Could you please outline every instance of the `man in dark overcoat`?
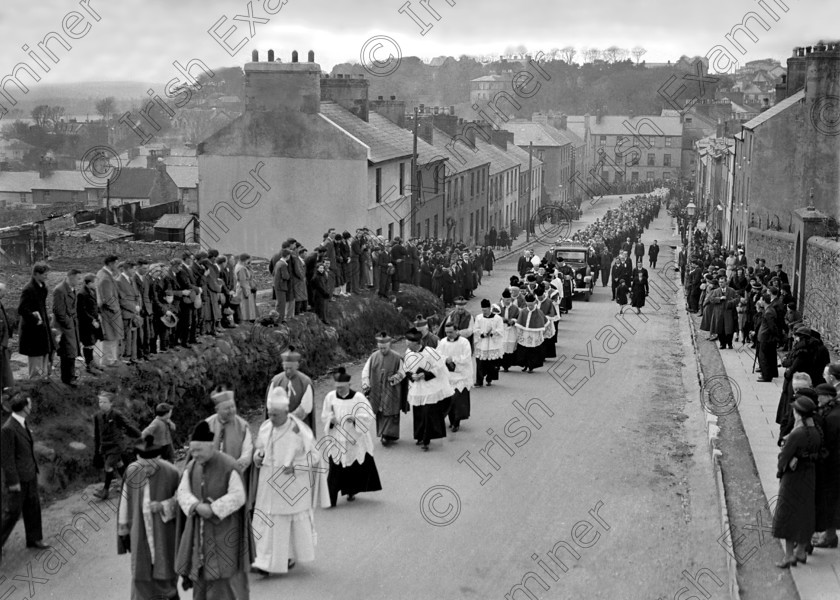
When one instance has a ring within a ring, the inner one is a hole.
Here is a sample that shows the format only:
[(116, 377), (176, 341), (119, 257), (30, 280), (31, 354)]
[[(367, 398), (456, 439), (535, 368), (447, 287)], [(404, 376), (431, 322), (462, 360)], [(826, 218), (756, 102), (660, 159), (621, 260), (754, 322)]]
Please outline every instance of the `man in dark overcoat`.
[(72, 269), (67, 272), (66, 280), (55, 288), (53, 295), (53, 312), (56, 327), (60, 333), (60, 337), (57, 351), (60, 361), (61, 382), (76, 388), (75, 360), (80, 355), (79, 328), (77, 313), (77, 289), (80, 271)]
[(30, 379), (39, 377), (48, 378), (50, 372), (52, 357), (55, 351), (55, 345), (46, 305), (47, 297), (49, 293), (46, 285), (47, 273), (49, 269), (48, 264), (39, 262), (33, 266), (32, 279), (22, 290), (18, 311), (20, 322), (19, 352), (23, 355), (28, 357)]

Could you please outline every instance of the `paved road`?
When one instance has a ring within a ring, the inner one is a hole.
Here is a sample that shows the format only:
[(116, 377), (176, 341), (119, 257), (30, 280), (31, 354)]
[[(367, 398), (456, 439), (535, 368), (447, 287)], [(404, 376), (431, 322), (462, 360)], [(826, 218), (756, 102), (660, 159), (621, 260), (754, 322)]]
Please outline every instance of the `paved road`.
[[(700, 580), (712, 598), (726, 598), (725, 552), (717, 542), (721, 529), (709, 456), (706, 449), (693, 360), (687, 360), (688, 336), (675, 305), (655, 295), (659, 308), (646, 307), (646, 323), (631, 315), (621, 324), (607, 289), (598, 287), (590, 303), (578, 302), (560, 324), (558, 355), (567, 357), (530, 375), (512, 371), (493, 386), (472, 392), (472, 415), (459, 432), (434, 442), (425, 454), (411, 440), (411, 418), (403, 418), (401, 443), (389, 448), (378, 447), (376, 455), (384, 490), (316, 513), (317, 561), (300, 565), (287, 576), (252, 580), (252, 598), (386, 599), (490, 599), (494, 598), (645, 599), (703, 596), (684, 576), (706, 568), (723, 583), (719, 587), (708, 574)], [(33, 584), (34, 597), (23, 580), (13, 582), (19, 589), (8, 598), (126, 598), (130, 558), (116, 556), (112, 510), (108, 524), (79, 496), (54, 505), (46, 516), (46, 531), (56, 532), (82, 509), (100, 531), (81, 525), (87, 544), (67, 535), (75, 552), (54, 576), (46, 575), (40, 561), (32, 560), (33, 575), (50, 581)], [(476, 313), (482, 295), (496, 301), (515, 266), (515, 256), (499, 265), (467, 308)], [(647, 245), (655, 236), (663, 247), (660, 266), (672, 259), (670, 220), (664, 211), (643, 239)], [(618, 201), (606, 198), (584, 214), (584, 220), (594, 219)], [(26, 562), (10, 560), (6, 574), (26, 574)], [(484, 482), (466, 462), (468, 457), (484, 474)], [(519, 410), (531, 402), (530, 422)], [(513, 589), (524, 580), (530, 592)], [(20, 529), (10, 543), (20, 544)], [(352, 371), (357, 386), (359, 368)]]

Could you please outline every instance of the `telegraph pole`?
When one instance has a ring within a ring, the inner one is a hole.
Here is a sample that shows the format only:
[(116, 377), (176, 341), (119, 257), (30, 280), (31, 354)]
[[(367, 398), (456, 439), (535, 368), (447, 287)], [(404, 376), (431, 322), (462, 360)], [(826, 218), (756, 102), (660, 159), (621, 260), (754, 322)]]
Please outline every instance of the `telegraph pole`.
[(533, 142), (529, 142), (529, 159), (528, 178), (527, 203), (525, 224), (526, 230), (526, 243), (529, 243), (530, 239), (530, 217), (531, 209), (530, 205), (531, 199), (531, 194), (533, 187), (532, 176), (533, 178), (532, 164)]
[(412, 176), (411, 191), (411, 200), (410, 204), (411, 208), (410, 221), (411, 232), (407, 237), (409, 238), (414, 237), (416, 229), (415, 225), (417, 206), (417, 196), (416, 192), (418, 176), (417, 178), (418, 158), (417, 159), (418, 134), (418, 107), (414, 107), (414, 114), (413, 141), (413, 151), (411, 165)]

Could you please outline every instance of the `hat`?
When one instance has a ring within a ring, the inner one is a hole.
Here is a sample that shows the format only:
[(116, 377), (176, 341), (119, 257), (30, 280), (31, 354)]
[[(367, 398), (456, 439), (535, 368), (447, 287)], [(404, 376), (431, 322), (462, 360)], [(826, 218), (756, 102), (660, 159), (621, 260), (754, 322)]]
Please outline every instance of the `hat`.
[(564, 262), (565, 259), (561, 256), (557, 256), (556, 259), (557, 262)]
[(783, 264), (781, 263), (775, 265), (776, 268), (783, 268)]
[(811, 337), (813, 336), (813, 332), (808, 326), (802, 325), (797, 328), (794, 333), (799, 336), (806, 336)]
[(545, 294), (545, 286), (541, 283), (535, 287), (535, 295), (537, 296), (541, 296)]
[(161, 322), (168, 328), (173, 328), (177, 325), (178, 321), (178, 317), (175, 315), (170, 313), (165, 315), (161, 318)]
[(428, 325), (428, 321), (422, 314), (418, 314), (415, 319), (414, 322), (415, 327), (418, 327)]
[(468, 302), (461, 296), (458, 297), (454, 299), (454, 304), (457, 305), (461, 306), (466, 304)]
[(293, 346), (289, 346), (285, 352), (281, 354), (281, 358), (282, 362), (300, 362), (301, 357), (300, 353), (297, 352)]
[(234, 392), (231, 390), (221, 390), (211, 394), (211, 399), (216, 406), (222, 403), (230, 401), (234, 401)]
[(816, 409), (816, 403), (810, 398), (803, 395), (798, 395), (792, 405), (793, 409), (800, 413), (804, 418), (812, 415)]
[(536, 275), (532, 274), (528, 274), (526, 278), (526, 282), (529, 283), (535, 282), (536, 280)]
[(420, 331), (413, 327), (406, 333), (406, 341), (414, 342), (418, 342), (422, 339), (422, 335)]
[(334, 378), (336, 382), (343, 383), (350, 382), (351, 378), (351, 374), (347, 373), (345, 367), (338, 367), (334, 372)]
[(509, 282), (510, 280), (510, 285), (518, 285), (520, 281), (520, 279), (516, 276), (511, 276)]
[(744, 249), (743, 248), (739, 248), (738, 251), (740, 253), (744, 253)]
[(385, 331), (380, 331), (375, 337), (377, 343), (388, 343), (393, 341), (393, 338), (386, 333)]
[(266, 409), (269, 410), (272, 408), (280, 408), (284, 407), (288, 409), (290, 402), (289, 396), (283, 387), (278, 386), (273, 388), (269, 391), (266, 403)]
[(526, 304), (527, 303), (532, 303), (536, 302), (536, 299), (534, 295), (530, 293), (528, 293), (525, 297)]
[(207, 421), (201, 420), (196, 426), (193, 431), (190, 442), (214, 442), (214, 435)]
[(480, 306), (482, 309), (487, 308), (491, 308), (491, 302), (487, 299), (486, 298), (481, 300)]
[(757, 290), (757, 291), (762, 289), (762, 285), (757, 281), (753, 281), (751, 285), (752, 289)]
[(511, 293), (509, 289), (505, 289), (502, 293), (502, 298), (511, 298)]
[(818, 396), (829, 396), (833, 398), (837, 397), (838, 393), (836, 389), (831, 384), (825, 383), (817, 385), (814, 389)]
[(149, 459), (159, 457), (162, 453), (164, 449), (164, 446), (159, 446), (154, 444), (154, 438), (151, 434), (146, 436), (135, 444), (135, 449), (139, 458)]
[(796, 396), (803, 396), (808, 398), (815, 402), (816, 402), (818, 398), (818, 394), (813, 388), (809, 387), (799, 388), (796, 392)]
[(491, 310), (493, 314), (500, 314), (501, 312), (501, 308), (498, 304), (494, 303), (491, 307)]

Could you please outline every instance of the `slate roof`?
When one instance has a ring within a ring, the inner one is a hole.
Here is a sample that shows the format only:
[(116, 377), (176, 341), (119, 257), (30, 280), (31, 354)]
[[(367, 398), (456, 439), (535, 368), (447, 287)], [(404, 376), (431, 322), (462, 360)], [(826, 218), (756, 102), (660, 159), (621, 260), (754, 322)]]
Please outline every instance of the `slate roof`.
[(744, 128), (752, 130), (785, 110), (798, 103), (805, 97), (804, 87), (803, 89), (788, 97), (749, 121), (743, 124)]
[(154, 225), (154, 228), (173, 229), (183, 230), (187, 228), (191, 222), (197, 218), (191, 214), (163, 214), (160, 218)]
[(150, 195), (157, 172), (155, 169), (138, 168), (124, 168), (119, 171), (119, 176), (112, 183), (110, 187), (110, 196), (116, 198), (148, 199)]
[[(368, 123), (336, 103), (326, 101), (321, 103), (321, 114), (341, 129), (360, 141), (368, 147), (368, 161), (374, 164), (397, 159), (410, 159), (413, 154), (413, 133), (400, 127), (386, 118), (371, 110)], [(426, 164), (441, 156), (441, 153), (421, 139), (418, 139), (418, 164)]]
[(575, 145), (580, 145), (575, 140), (564, 132), (546, 124), (540, 123), (517, 121), (513, 120), (504, 124), (503, 128), (514, 134), (514, 143), (519, 146), (525, 146), (532, 142), (534, 146), (543, 147), (561, 147), (568, 144)]
[(79, 170), (65, 171), (56, 170), (44, 178), (40, 178), (38, 171), (28, 171), (16, 172), (6, 171), (0, 172), (0, 192), (8, 192), (29, 193), (33, 190), (72, 191), (80, 192), (95, 186), (87, 182)]
[(195, 188), (198, 184), (198, 169), (197, 165), (193, 166), (167, 166), (167, 172), (179, 188)]

